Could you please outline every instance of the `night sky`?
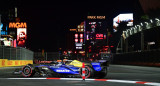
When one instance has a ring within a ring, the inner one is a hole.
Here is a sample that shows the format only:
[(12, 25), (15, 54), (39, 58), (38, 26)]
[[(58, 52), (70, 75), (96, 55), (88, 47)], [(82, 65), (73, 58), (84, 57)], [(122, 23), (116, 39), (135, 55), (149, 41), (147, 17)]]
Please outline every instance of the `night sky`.
[(112, 0), (98, 1), (100, 0), (92, 1), (94, 0), (88, 1), (79, 1), (81, 0), (69, 1), (67, 0), (58, 2), (54, 0), (49, 1), (45, 0), (39, 0), (36, 2), (31, 1), (27, 0), (4, 0), (4, 3), (2, 0), (1, 5), (2, 3), (4, 4), (0, 6), (0, 10), (1, 9), (13, 8), (15, 5), (18, 9), (18, 16), (21, 20), (22, 21), (26, 21), (28, 25), (28, 33), (27, 48), (31, 49), (31, 50), (35, 51), (43, 49), (46, 51), (58, 51), (59, 46), (60, 47), (65, 48), (65, 43), (66, 43), (65, 39), (64, 39), (68, 29), (72, 28), (76, 28), (78, 24), (85, 20), (87, 15), (105, 15), (106, 17), (106, 21), (108, 22), (108, 26), (112, 31), (112, 19), (120, 13), (133, 12), (134, 9), (133, 9), (135, 1), (138, 1), (136, 0)]

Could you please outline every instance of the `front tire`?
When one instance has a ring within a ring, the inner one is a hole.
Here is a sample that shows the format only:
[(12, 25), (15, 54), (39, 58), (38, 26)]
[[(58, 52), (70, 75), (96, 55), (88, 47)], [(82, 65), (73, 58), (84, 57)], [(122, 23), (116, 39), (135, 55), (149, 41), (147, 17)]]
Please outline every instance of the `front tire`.
[(107, 67), (104, 67), (102, 70), (102, 72), (100, 72), (98, 78), (105, 78), (107, 75), (108, 71)]

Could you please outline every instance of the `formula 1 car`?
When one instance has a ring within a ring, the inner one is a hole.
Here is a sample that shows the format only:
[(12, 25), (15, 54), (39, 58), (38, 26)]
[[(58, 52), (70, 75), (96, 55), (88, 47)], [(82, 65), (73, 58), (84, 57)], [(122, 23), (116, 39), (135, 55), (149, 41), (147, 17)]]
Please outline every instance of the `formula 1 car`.
[(71, 61), (70, 61), (63, 63), (65, 62), (52, 62), (48, 64), (39, 64), (34, 65), (30, 64), (26, 65), (22, 68), (21, 72), (24, 77), (31, 77), (36, 75), (40, 76), (44, 76), (51, 77), (49, 76), (60, 77), (83, 77), (81, 76), (82, 74), (82, 63), (85, 63), (85, 77), (88, 78), (94, 77), (101, 78), (105, 77), (107, 74), (108, 62), (104, 60), (100, 60), (97, 62), (83, 62), (75, 60)]

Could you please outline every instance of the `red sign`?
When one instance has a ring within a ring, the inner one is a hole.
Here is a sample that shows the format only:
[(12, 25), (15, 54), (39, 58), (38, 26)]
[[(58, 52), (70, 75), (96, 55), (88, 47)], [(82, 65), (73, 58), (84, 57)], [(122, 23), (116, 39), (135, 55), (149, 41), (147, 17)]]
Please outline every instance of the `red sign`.
[(80, 38), (83, 38), (83, 34), (80, 34)]
[(104, 35), (103, 37), (103, 34), (96, 34), (96, 39), (103, 39)]
[(78, 42), (78, 39), (75, 39), (75, 42)]
[(80, 43), (84, 42), (83, 41), (83, 39), (80, 39)]
[(75, 38), (78, 38), (78, 34), (75, 34)]

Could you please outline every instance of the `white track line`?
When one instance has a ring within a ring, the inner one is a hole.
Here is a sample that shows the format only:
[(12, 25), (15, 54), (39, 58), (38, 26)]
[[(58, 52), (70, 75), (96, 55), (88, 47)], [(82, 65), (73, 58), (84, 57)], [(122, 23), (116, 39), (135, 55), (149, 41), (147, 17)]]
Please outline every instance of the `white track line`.
[(151, 85), (156, 86), (160, 86), (160, 83), (145, 83), (145, 85)]
[[(125, 83), (133, 83), (131, 84), (135, 83), (140, 84), (151, 85), (156, 86), (160, 86), (160, 83), (152, 82), (138, 81), (122, 80), (108, 79), (85, 79), (87, 81), (101, 81), (112, 82)], [(45, 80), (49, 79), (58, 80), (80, 80), (78, 81), (84, 80), (81, 78), (0, 78), (1, 79), (10, 79), (14, 80), (12, 79), (21, 80)]]
[(113, 82), (126, 83), (136, 83), (138, 81), (134, 81), (124, 80), (106, 80), (109, 82)]
[(1, 79), (15, 79), (19, 80), (22, 79), (26, 80), (33, 79), (47, 79), (45, 78), (0, 78)]

